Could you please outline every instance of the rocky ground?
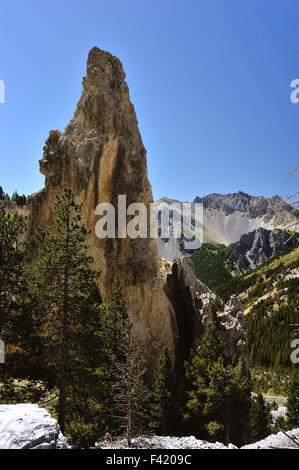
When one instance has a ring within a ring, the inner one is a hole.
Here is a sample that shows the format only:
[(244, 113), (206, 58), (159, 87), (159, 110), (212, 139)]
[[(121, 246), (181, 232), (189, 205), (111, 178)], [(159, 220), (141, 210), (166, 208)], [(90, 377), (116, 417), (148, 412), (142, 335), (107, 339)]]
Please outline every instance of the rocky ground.
[[(41, 408), (34, 404), (20, 404), (16, 405), (0, 405), (0, 449), (59, 449), (68, 447), (66, 440), (60, 431), (57, 421), (51, 417), (47, 410)], [(219, 442), (213, 443), (197, 439), (193, 436), (181, 437), (159, 436), (140, 436), (132, 440), (132, 448), (141, 449), (238, 449), (232, 443), (227, 446)], [(265, 439), (255, 443), (241, 447), (248, 449), (281, 448), (299, 449), (299, 427), (287, 433), (279, 432), (278, 434), (269, 436)], [(99, 449), (124, 449), (128, 447), (125, 439), (119, 439), (114, 441), (108, 440), (96, 443), (95, 447)], [(279, 414), (284, 414), (285, 410), (283, 406), (275, 412)]]
[[(157, 436), (148, 437), (142, 436), (132, 440), (132, 448), (145, 449), (216, 449), (228, 449), (223, 444), (218, 442), (214, 443), (210, 443), (206, 441), (198, 440), (193, 436), (183, 437)], [(103, 449), (123, 449), (127, 448), (127, 443), (125, 439), (111, 442), (106, 441), (99, 443), (95, 447)]]
[[(139, 437), (132, 440), (132, 448), (145, 449), (239, 449), (231, 443), (227, 446), (219, 442), (213, 443), (197, 439), (193, 436), (184, 437), (156, 436), (151, 437)], [(287, 432), (292, 439), (291, 439), (281, 432), (275, 435), (270, 435), (265, 439), (255, 443), (241, 447), (241, 449), (286, 448), (295, 449), (295, 448), (299, 449), (299, 428)], [(123, 449), (127, 448), (126, 440), (119, 440), (112, 442), (106, 442), (97, 443), (96, 447), (103, 449)], [(298, 446), (297, 444), (293, 441), (298, 441)]]

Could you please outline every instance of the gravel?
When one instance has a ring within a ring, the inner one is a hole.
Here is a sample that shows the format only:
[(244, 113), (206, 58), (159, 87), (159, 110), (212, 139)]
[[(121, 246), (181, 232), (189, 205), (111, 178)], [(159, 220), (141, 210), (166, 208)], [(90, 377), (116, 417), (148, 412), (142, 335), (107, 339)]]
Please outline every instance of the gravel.
[[(132, 448), (145, 449), (239, 449), (231, 443), (227, 446), (219, 442), (213, 443), (197, 439), (193, 436), (183, 437), (157, 436), (148, 437), (146, 436), (140, 436), (140, 437), (132, 439)], [(294, 442), (281, 432), (277, 433), (279, 434), (269, 436), (261, 441), (241, 447), (241, 449), (259, 449), (275, 447), (278, 448), (291, 448), (289, 449), (299, 448)], [(123, 449), (127, 448), (127, 443), (125, 439), (110, 442), (107, 441), (96, 443), (96, 448), (107, 449)], [(289, 435), (299, 442), (299, 428), (287, 432)]]

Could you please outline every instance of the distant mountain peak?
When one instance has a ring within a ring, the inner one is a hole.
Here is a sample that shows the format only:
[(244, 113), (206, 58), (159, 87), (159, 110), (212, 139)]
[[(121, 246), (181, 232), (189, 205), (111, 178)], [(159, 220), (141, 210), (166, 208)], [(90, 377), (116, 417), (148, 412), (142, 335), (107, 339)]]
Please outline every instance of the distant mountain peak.
[(289, 212), (295, 215), (298, 214), (298, 210), (289, 205), (284, 203), (282, 198), (277, 195), (272, 196), (270, 199), (263, 196), (252, 196), (240, 190), (236, 193), (220, 194), (216, 193), (212, 193), (202, 197), (197, 196), (194, 200), (194, 203), (203, 203), (205, 209), (209, 210), (214, 209), (218, 209), (224, 212), (225, 215), (229, 215), (237, 211), (246, 213), (249, 218), (261, 217), (265, 215), (272, 217), (278, 212)]

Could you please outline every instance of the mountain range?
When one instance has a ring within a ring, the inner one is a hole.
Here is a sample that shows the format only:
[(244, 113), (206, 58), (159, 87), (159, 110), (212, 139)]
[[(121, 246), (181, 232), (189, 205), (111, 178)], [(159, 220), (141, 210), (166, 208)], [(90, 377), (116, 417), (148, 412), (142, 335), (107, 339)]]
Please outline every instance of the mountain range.
[[(266, 198), (262, 196), (252, 196), (240, 191), (236, 193), (231, 193), (224, 195), (213, 193), (203, 197), (196, 197), (192, 204), (199, 203), (203, 203), (203, 243), (215, 243), (227, 246), (240, 241), (242, 246), (247, 245), (251, 250), (253, 245), (259, 244), (266, 239), (269, 232), (277, 229), (286, 230), (291, 229), (295, 231), (298, 230), (298, 226), (299, 210), (287, 203), (280, 197), (276, 195), (270, 198)], [(169, 238), (171, 239), (158, 239), (158, 247), (159, 255), (165, 259), (172, 262), (175, 257), (181, 257), (184, 253), (180, 239)], [(243, 259), (240, 263), (242, 269), (247, 264), (251, 267), (255, 266), (257, 260), (249, 259), (243, 249)], [(183, 202), (164, 197), (156, 202), (168, 205), (175, 203), (181, 206)], [(264, 256), (259, 253), (260, 261), (262, 262), (275, 253), (277, 247), (272, 249), (267, 249)], [(194, 218), (192, 224), (202, 224)], [(269, 246), (273, 242), (273, 235), (271, 241), (266, 243)], [(243, 235), (253, 233), (246, 238)], [(290, 237), (285, 235), (285, 240)], [(265, 228), (266, 232), (260, 231)]]

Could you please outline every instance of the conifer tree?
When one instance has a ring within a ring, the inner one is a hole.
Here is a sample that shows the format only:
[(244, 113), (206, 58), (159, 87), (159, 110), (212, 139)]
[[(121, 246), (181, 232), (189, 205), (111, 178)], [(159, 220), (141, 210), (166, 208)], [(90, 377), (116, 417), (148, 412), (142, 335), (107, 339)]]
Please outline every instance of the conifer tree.
[(144, 429), (145, 424), (147, 420), (147, 411), (149, 396), (149, 391), (144, 382), (144, 376), (146, 372), (144, 358), (139, 348), (134, 334), (132, 330), (132, 325), (129, 318), (126, 323), (126, 331), (121, 345), (122, 353), (122, 357), (117, 358), (111, 365), (111, 370), (114, 381), (112, 394), (112, 411), (118, 431), (125, 430), (128, 447), (131, 447), (132, 438), (135, 433), (140, 434)]
[[(45, 348), (45, 359), (54, 384), (58, 386), (58, 421), (62, 431), (65, 431), (67, 419), (71, 417), (66, 413), (76, 384), (82, 377), (78, 372), (79, 356), (86, 356), (80, 369), (81, 373), (89, 367), (86, 362), (89, 358), (86, 354), (85, 348), (97, 333), (100, 327), (100, 316), (96, 309), (90, 308), (87, 301), (94, 286), (94, 281), (100, 274), (93, 270), (93, 259), (88, 254), (88, 248), (86, 244), (88, 232), (81, 222), (81, 215), (82, 205), (78, 205), (71, 190), (65, 187), (61, 195), (57, 195), (54, 207), (54, 223), (52, 227), (39, 228), (38, 235), (41, 244), (37, 262), (33, 265), (34, 270), (32, 278), (31, 291), (40, 301), (41, 328), (43, 341)], [(93, 323), (93, 331), (88, 327)]]
[(117, 278), (112, 285), (110, 298), (104, 304), (105, 316), (105, 328), (110, 356), (111, 388), (110, 403), (110, 417), (108, 420), (108, 425), (110, 433), (115, 434), (125, 431), (127, 439), (128, 446), (131, 446), (132, 437), (134, 433), (139, 433), (147, 427), (149, 399), (150, 393), (148, 388), (145, 384), (144, 378), (146, 371), (144, 356), (140, 349), (133, 330), (132, 324), (128, 316), (126, 305), (122, 298), (121, 283)]
[(24, 290), (23, 271), (24, 267), (25, 251), (21, 238), (24, 232), (26, 224), (24, 217), (14, 214), (8, 213), (2, 203), (0, 206), (0, 316), (0, 338), (11, 329), (21, 295)]
[(287, 409), (287, 425), (289, 429), (291, 429), (299, 427), (299, 371), (296, 370), (292, 373), (288, 392)]
[[(22, 298), (25, 291), (24, 272), (26, 249), (22, 241), (22, 236), (26, 226), (25, 218), (15, 213), (10, 213), (5, 209), (5, 205), (1, 201), (0, 208), (0, 340), (5, 342), (0, 345), (4, 349), (2, 354), (7, 353), (7, 345), (12, 342), (15, 337), (15, 330)], [(11, 376), (11, 365), (6, 354), (5, 359), (5, 366), (0, 363), (0, 403), (6, 403), (14, 399), (14, 392), (13, 379)], [(4, 199), (8, 196), (0, 191), (0, 199)]]
[(252, 403), (250, 411), (250, 424), (249, 422), (250, 440), (252, 442), (256, 442), (265, 438), (271, 434), (271, 416), (270, 411), (266, 404), (264, 399), (261, 393), (259, 393)]
[(232, 442), (239, 446), (246, 441), (250, 400), (250, 382), (244, 358), (229, 358), (225, 353), (225, 346), (222, 334), (212, 325), (197, 344), (192, 352), (190, 361), (185, 365), (187, 382), (186, 399), (184, 418), (189, 432), (194, 434), (200, 438), (218, 440), (227, 443)]
[(123, 354), (122, 349), (122, 345), (125, 340), (129, 321), (127, 312), (126, 305), (122, 298), (122, 292), (120, 280), (116, 278), (111, 287), (111, 291), (109, 299), (104, 304), (106, 319), (106, 326), (107, 338), (111, 354), (112, 360), (120, 360)]
[(174, 384), (174, 376), (172, 368), (172, 364), (168, 348), (164, 347), (159, 359), (158, 369), (155, 371), (152, 389), (151, 419), (150, 423), (150, 427), (156, 434), (165, 435), (170, 434), (173, 426), (174, 406), (173, 394)]

